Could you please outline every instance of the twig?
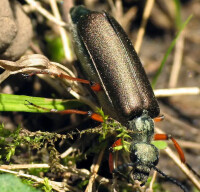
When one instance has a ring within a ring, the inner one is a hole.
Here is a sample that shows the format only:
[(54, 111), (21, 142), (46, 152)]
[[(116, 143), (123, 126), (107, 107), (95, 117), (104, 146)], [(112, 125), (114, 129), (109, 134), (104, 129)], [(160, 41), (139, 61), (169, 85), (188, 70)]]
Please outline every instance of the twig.
[(11, 165), (2, 165), (1, 164), (0, 169), (12, 170), (13, 169), (23, 169), (38, 168), (49, 168), (51, 167), (47, 164), (13, 164)]
[(93, 185), (97, 176), (97, 173), (99, 169), (103, 156), (105, 148), (105, 146), (101, 151), (98, 157), (98, 159), (96, 163), (97, 164), (93, 164), (91, 170), (92, 174), (89, 180), (89, 182), (85, 191), (86, 192), (92, 192), (93, 190)]
[[(41, 178), (36, 176), (22, 173), (14, 171), (4, 169), (0, 169), (0, 171), (13, 174), (18, 176), (27, 178), (35, 181), (39, 183), (44, 183), (44, 179)], [(59, 192), (63, 192), (66, 190), (73, 191), (75, 190), (72, 190), (72, 187), (68, 188), (66, 184), (62, 182), (49, 181), (49, 183), (53, 189)], [(65, 190), (63, 190), (64, 188)]]
[(116, 12), (116, 8), (114, 3), (113, 0), (107, 0), (109, 5), (110, 5), (112, 12), (113, 16), (114, 16)]
[[(49, 168), (51, 167), (47, 164), (13, 164), (11, 165), (2, 165), (1, 164), (0, 169), (4, 170), (21, 169), (25, 169), (36, 168), (34, 169), (41, 168)], [(87, 177), (90, 176), (90, 172), (88, 170), (84, 169), (76, 169), (69, 167), (63, 166), (62, 169), (66, 171), (71, 171), (71, 172), (83, 177)], [(100, 182), (106, 184), (110, 182), (109, 179), (107, 179), (98, 175), (97, 175), (96, 179)]]
[(154, 93), (156, 97), (167, 97), (171, 96), (186, 95), (199, 95), (200, 93), (200, 88), (198, 87), (181, 87), (183, 88), (178, 88), (164, 89), (160, 89), (154, 90)]
[(148, 0), (145, 6), (144, 12), (143, 14), (142, 21), (139, 31), (138, 30), (137, 40), (135, 44), (135, 49), (138, 54), (142, 43), (142, 41), (145, 31), (146, 24), (151, 12), (152, 8), (153, 8), (154, 0)]
[(174, 60), (171, 71), (170, 75), (169, 84), (169, 88), (173, 88), (176, 87), (176, 86), (178, 79), (179, 74), (182, 63), (183, 52), (184, 48), (184, 33), (181, 33), (179, 39), (178, 39), (176, 44), (175, 47), (175, 51)]
[(9, 70), (5, 70), (2, 74), (1, 72), (0, 79), (0, 84), (11, 75), (11, 72)]
[(119, 20), (120, 25), (122, 23), (121, 20), (122, 22), (123, 14), (123, 10), (122, 1), (120, 0), (116, 0), (115, 5), (116, 10), (115, 11), (115, 17), (118, 22)]
[(150, 188), (146, 190), (148, 190), (148, 192), (153, 192), (153, 185), (156, 179), (157, 173), (157, 171), (154, 171), (151, 181), (149, 187)]
[(74, 145), (70, 147), (64, 152), (60, 155), (61, 158), (65, 158), (66, 157), (73, 152), (75, 152), (77, 150), (77, 146), (76, 148)]
[(68, 89), (68, 92), (72, 95), (77, 99), (83, 102), (91, 107), (93, 111), (96, 111), (97, 109), (97, 105), (86, 97), (79, 95), (78, 93), (71, 89)]
[[(69, 44), (70, 40), (69, 41), (69, 36), (68, 36), (66, 31), (64, 27), (60, 26), (58, 26), (58, 27), (61, 37), (63, 44), (65, 55), (65, 56), (67, 60), (67, 61), (72, 62), (74, 60), (72, 49)], [(56, 18), (56, 19), (61, 20), (61, 17), (58, 9), (57, 4), (55, 0), (50, 0), (50, 4), (53, 12)]]
[(134, 17), (135, 17), (137, 12), (137, 8), (135, 7), (131, 7), (125, 14), (124, 12), (123, 21), (122, 20), (121, 24), (124, 30), (128, 33), (128, 32), (130, 29), (131, 22)]
[(56, 18), (50, 13), (45, 9), (41, 7), (38, 3), (33, 0), (25, 0), (27, 3), (33, 7), (40, 13), (45, 17), (51, 21), (57, 24), (58, 25), (62, 26), (66, 26), (67, 24), (64, 22)]

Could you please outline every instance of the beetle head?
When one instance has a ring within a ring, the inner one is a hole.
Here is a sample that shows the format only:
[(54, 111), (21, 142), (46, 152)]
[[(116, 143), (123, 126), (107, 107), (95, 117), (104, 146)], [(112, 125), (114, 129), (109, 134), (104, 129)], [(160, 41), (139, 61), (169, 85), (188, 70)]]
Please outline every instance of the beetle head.
[(159, 158), (159, 154), (158, 150), (154, 145), (146, 143), (133, 143), (130, 147), (130, 158), (133, 164), (135, 164), (135, 166), (133, 170), (133, 174), (134, 180), (136, 180), (141, 181), (145, 183), (148, 178), (150, 172), (152, 167), (157, 165), (158, 163)]

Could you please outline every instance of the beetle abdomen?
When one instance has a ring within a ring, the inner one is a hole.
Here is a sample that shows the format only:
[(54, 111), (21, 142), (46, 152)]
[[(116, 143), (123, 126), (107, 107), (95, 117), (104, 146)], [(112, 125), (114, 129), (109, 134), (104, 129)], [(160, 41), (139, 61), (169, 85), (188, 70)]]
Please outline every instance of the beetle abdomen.
[[(91, 11), (79, 17), (76, 28), (79, 37), (87, 52), (90, 62), (91, 71), (86, 71), (90, 80), (97, 81), (100, 83), (109, 102), (112, 108), (108, 115), (115, 117), (117, 115), (112, 115), (112, 111), (114, 110), (113, 114), (118, 114), (117, 120), (125, 122), (141, 115), (144, 109), (146, 109), (151, 117), (156, 117), (159, 113), (159, 107), (150, 84), (139, 59), (129, 39), (119, 24), (111, 17), (108, 14)], [(105, 109), (107, 106), (105, 101), (105, 97), (102, 97), (102, 93), (98, 93), (101, 95), (98, 98), (101, 105), (105, 111), (109, 111), (109, 109)], [(95, 75), (90, 75), (90, 72), (97, 74)]]

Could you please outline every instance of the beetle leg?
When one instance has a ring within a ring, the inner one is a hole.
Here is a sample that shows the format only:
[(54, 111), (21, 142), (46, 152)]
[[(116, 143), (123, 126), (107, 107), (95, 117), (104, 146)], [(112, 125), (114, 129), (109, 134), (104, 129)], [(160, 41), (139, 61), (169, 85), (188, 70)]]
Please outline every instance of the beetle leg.
[(40, 71), (34, 72), (28, 75), (31, 76), (38, 74), (46, 74), (51, 75), (55, 77), (69, 80), (79, 82), (81, 83), (90, 85), (90, 86), (92, 90), (97, 92), (101, 90), (101, 85), (98, 83), (93, 82), (88, 80), (77, 78), (66, 75), (61, 73), (62, 74), (51, 73), (53, 72), (43, 71), (42, 70)]
[(155, 134), (154, 136), (154, 140), (167, 140), (171, 139), (171, 140), (173, 143), (180, 157), (182, 163), (185, 163), (185, 158), (184, 153), (182, 149), (175, 139), (170, 135), (166, 134)]
[(113, 158), (113, 154), (114, 150), (113, 148), (117, 146), (121, 146), (122, 144), (121, 138), (117, 140), (113, 143), (113, 144), (110, 150), (112, 151), (109, 153), (109, 165), (110, 173), (112, 173), (116, 166), (114, 165), (116, 165), (115, 158)]
[(154, 122), (159, 122), (164, 120), (164, 115), (159, 115), (159, 116), (154, 118), (154, 120), (153, 118)]
[(103, 122), (103, 120), (102, 116), (96, 113), (90, 112), (92, 111), (84, 111), (72, 109), (70, 109), (59, 111), (56, 109), (50, 109), (36, 105), (37, 104), (32, 103), (27, 100), (25, 101), (29, 104), (26, 105), (31, 105), (37, 108), (42, 109), (50, 113), (68, 114), (74, 114), (87, 115), (92, 119), (99, 122)]
[(101, 85), (98, 83), (92, 82), (91, 80), (90, 85), (92, 90), (96, 92), (98, 92), (102, 90)]

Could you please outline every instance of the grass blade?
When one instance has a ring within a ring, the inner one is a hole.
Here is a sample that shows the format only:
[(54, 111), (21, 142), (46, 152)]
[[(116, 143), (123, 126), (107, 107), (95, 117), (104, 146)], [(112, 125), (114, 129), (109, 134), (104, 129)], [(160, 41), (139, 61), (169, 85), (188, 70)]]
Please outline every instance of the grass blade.
[(50, 99), (38, 97), (34, 97), (21, 95), (1, 94), (0, 95), (0, 111), (6, 111), (25, 112), (30, 112), (35, 113), (33, 112), (42, 113), (47, 112), (47, 111), (37, 108), (31, 105), (26, 105), (29, 103), (26, 101), (33, 103), (38, 106), (50, 109), (55, 109), (59, 110), (70, 109), (79, 108), (77, 107), (83, 106), (83, 104), (76, 100), (70, 100), (54, 99)]
[(176, 43), (176, 42), (180, 35), (183, 30), (191, 19), (192, 17), (192, 16), (191, 14), (183, 24), (182, 27), (181, 27), (173, 41), (171, 42), (170, 46), (165, 54), (163, 58), (160, 66), (152, 82), (152, 85), (153, 89), (154, 89), (159, 76), (161, 73), (163, 69), (167, 59), (169, 55), (173, 49)]

